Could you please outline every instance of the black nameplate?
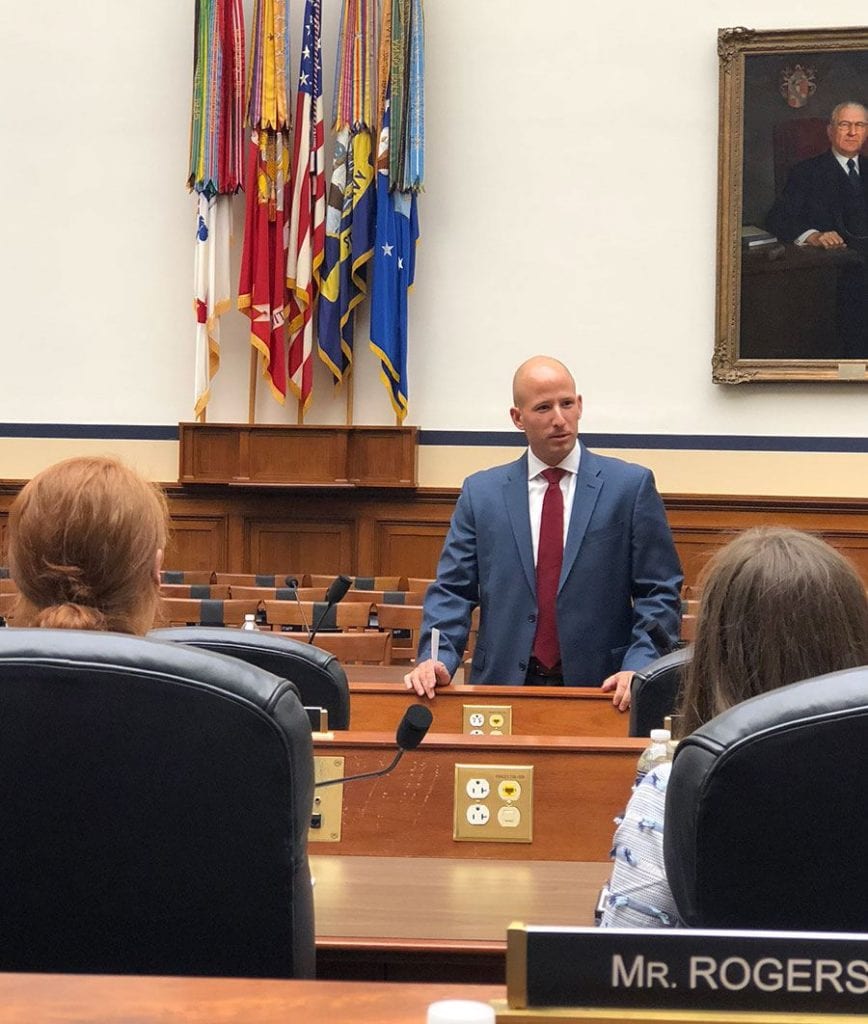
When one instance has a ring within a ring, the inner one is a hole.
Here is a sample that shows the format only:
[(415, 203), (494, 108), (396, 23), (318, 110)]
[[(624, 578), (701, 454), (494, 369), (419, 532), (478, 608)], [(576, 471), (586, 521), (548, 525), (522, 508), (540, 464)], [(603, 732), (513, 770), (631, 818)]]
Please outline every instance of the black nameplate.
[(737, 1010), (865, 1013), (868, 1009), (868, 934), (711, 931), (679, 929), (526, 928), (526, 1006), (579, 1006), (668, 1009), (691, 1008)]

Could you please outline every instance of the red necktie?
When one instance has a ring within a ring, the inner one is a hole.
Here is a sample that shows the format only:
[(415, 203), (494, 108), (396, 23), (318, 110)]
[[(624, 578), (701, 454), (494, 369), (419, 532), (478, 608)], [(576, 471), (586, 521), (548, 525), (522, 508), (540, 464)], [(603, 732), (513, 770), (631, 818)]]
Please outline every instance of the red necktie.
[(558, 468), (548, 468), (541, 473), (549, 485), (544, 496), (540, 526), (536, 571), (538, 615), (536, 633), (533, 648), (533, 656), (547, 669), (554, 668), (560, 661), (560, 655), (556, 611), (557, 593), (563, 558), (563, 533), (564, 517), (563, 496), (560, 486), (560, 481), (566, 471)]

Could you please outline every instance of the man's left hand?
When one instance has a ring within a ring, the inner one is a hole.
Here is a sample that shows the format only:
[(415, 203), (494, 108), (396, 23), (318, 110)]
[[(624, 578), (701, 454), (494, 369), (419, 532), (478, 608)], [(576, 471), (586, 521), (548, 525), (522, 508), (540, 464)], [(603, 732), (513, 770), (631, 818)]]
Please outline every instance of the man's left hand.
[(616, 709), (623, 713), (629, 710), (631, 697), (631, 682), (635, 671), (624, 671), (614, 673), (602, 683), (601, 690), (605, 692), (613, 692), (613, 698), (612, 702)]

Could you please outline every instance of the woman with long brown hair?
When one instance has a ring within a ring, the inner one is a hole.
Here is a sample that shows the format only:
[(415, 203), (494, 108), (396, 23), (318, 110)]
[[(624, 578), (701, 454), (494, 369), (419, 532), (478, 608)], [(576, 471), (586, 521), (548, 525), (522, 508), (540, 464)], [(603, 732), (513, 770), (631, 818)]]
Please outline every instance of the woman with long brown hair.
[[(865, 586), (850, 563), (821, 539), (792, 529), (760, 528), (744, 532), (714, 556), (704, 574), (692, 661), (688, 667), (681, 701), (678, 736), (688, 735), (720, 713), (749, 698), (787, 684), (868, 663), (868, 603)], [(671, 764), (665, 764), (651, 770), (636, 787), (615, 835), (612, 854), (615, 864), (602, 925), (624, 927), (676, 926), (681, 923), (665, 875), (663, 852), (665, 797)]]
[(168, 536), (168, 512), (163, 492), (114, 458), (80, 457), (63, 461), (40, 472), (21, 490), (10, 510), (8, 524), (10, 572), (20, 591), (13, 625), (111, 631), (144, 635), (153, 625), (159, 599), (159, 574)]

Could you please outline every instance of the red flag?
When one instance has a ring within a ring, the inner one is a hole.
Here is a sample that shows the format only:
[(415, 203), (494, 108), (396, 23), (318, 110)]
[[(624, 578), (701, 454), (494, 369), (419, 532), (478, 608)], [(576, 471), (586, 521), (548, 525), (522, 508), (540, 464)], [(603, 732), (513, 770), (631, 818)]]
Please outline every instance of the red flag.
[(286, 309), (287, 291), (285, 275), (287, 245), (286, 220), (287, 177), (289, 160), (288, 139), (286, 132), (254, 132), (249, 145), (246, 204), (246, 221), (239, 286), (238, 307), (251, 318), (251, 344), (260, 352), (260, 366), (275, 398), (283, 404), (286, 394)]
[(325, 184), (321, 52), (320, 42), (321, 0), (306, 0), (301, 63), (298, 87), (292, 171), (293, 186), (286, 277), (289, 290), (289, 383), (303, 410), (307, 408), (312, 394), (313, 361), (313, 319), (318, 287), (319, 269), (323, 259), (325, 235)]

